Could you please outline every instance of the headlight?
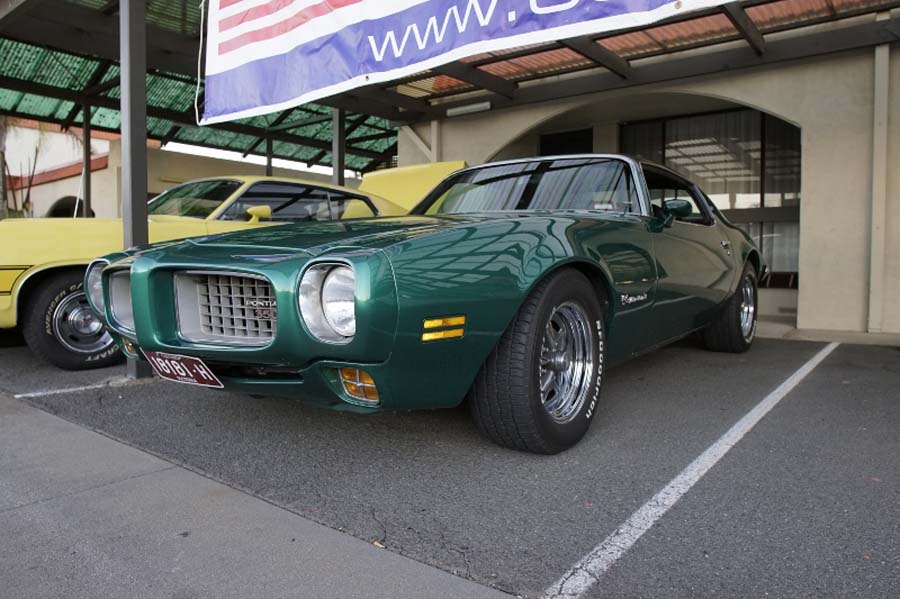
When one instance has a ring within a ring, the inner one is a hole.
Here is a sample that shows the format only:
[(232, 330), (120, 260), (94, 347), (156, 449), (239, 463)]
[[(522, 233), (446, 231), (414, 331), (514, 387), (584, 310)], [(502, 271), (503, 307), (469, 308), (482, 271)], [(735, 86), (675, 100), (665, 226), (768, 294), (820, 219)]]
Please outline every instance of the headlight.
[(343, 266), (334, 268), (327, 274), (322, 289), (322, 306), (326, 320), (333, 330), (344, 337), (352, 337), (356, 332), (355, 311), (355, 276), (352, 269)]
[(105, 306), (102, 285), (102, 271), (109, 264), (104, 261), (101, 261), (92, 263), (88, 268), (85, 279), (84, 287), (90, 303), (93, 309), (105, 320)]
[(321, 340), (329, 342), (342, 343), (348, 342), (356, 333), (355, 306), (355, 275), (353, 269), (345, 265), (321, 264), (312, 267), (305, 272), (300, 284), (299, 303), (302, 317), (311, 333)]

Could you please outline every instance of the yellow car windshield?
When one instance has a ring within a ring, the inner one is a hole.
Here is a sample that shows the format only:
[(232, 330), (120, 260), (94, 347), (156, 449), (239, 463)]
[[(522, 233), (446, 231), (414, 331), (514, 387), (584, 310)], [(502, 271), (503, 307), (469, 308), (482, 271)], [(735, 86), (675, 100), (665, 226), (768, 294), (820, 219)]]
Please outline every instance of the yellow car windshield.
[(211, 214), (241, 186), (242, 182), (237, 180), (221, 179), (213, 180), (189, 182), (166, 191), (149, 202), (147, 211), (151, 215), (160, 215), (189, 217), (205, 219)]

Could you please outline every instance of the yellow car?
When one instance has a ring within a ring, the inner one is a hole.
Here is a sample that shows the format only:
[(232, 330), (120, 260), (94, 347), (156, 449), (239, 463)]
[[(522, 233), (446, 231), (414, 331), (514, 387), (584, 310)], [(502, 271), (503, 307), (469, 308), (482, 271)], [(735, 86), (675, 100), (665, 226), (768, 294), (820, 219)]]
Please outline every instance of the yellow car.
[[(20, 328), (30, 350), (62, 369), (77, 370), (107, 366), (122, 359), (117, 347), (89, 306), (82, 289), (84, 269), (93, 258), (123, 248), (123, 227), (120, 219), (46, 218), (38, 219), (11, 219), (0, 221), (0, 330)], [(447, 174), (461, 167), (463, 163), (437, 163), (430, 165), (383, 170), (365, 178), (359, 190), (291, 178), (231, 176), (192, 181), (170, 189), (149, 202), (149, 239), (156, 242), (291, 222), (334, 220), (406, 214), (416, 201)], [(396, 200), (391, 202), (367, 190), (370, 186)]]

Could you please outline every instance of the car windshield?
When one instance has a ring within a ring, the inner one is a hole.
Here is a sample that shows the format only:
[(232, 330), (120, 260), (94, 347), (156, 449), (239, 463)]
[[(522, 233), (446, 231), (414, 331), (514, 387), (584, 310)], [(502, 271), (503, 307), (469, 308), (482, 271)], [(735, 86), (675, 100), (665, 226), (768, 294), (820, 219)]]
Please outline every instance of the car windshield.
[(199, 218), (204, 219), (208, 217), (243, 184), (241, 181), (221, 179), (190, 182), (173, 188), (164, 192), (149, 202), (147, 211), (151, 215), (163, 215)]
[(565, 158), (502, 164), (464, 171), (447, 179), (436, 188), (413, 210), (413, 214), (450, 214), (474, 212), (532, 210), (595, 210), (625, 212), (638, 211), (638, 199), (628, 166), (624, 161), (610, 158)]

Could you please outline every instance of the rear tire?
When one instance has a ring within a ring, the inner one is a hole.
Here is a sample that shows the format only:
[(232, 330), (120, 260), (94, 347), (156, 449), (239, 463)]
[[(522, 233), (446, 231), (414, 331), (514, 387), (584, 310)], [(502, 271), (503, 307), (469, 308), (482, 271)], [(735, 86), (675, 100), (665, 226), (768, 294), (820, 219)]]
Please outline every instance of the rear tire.
[(474, 420), (482, 434), (495, 443), (508, 448), (542, 454), (555, 454), (575, 445), (586, 433), (597, 409), (603, 371), (605, 331), (603, 310), (594, 288), (583, 274), (566, 268), (540, 282), (525, 301), (482, 367), (469, 393), (469, 402)]
[(79, 271), (73, 270), (59, 273), (41, 282), (38, 289), (30, 298), (24, 309), (22, 331), (26, 342), (32, 352), (59, 368), (70, 370), (85, 370), (109, 366), (123, 361), (123, 356), (100, 320), (90, 309), (83, 291), (83, 274)]
[(718, 352), (743, 353), (749, 349), (756, 335), (758, 295), (757, 274), (755, 269), (749, 262), (745, 267), (736, 291), (722, 307), (714, 320), (703, 330), (703, 340), (707, 349)]

